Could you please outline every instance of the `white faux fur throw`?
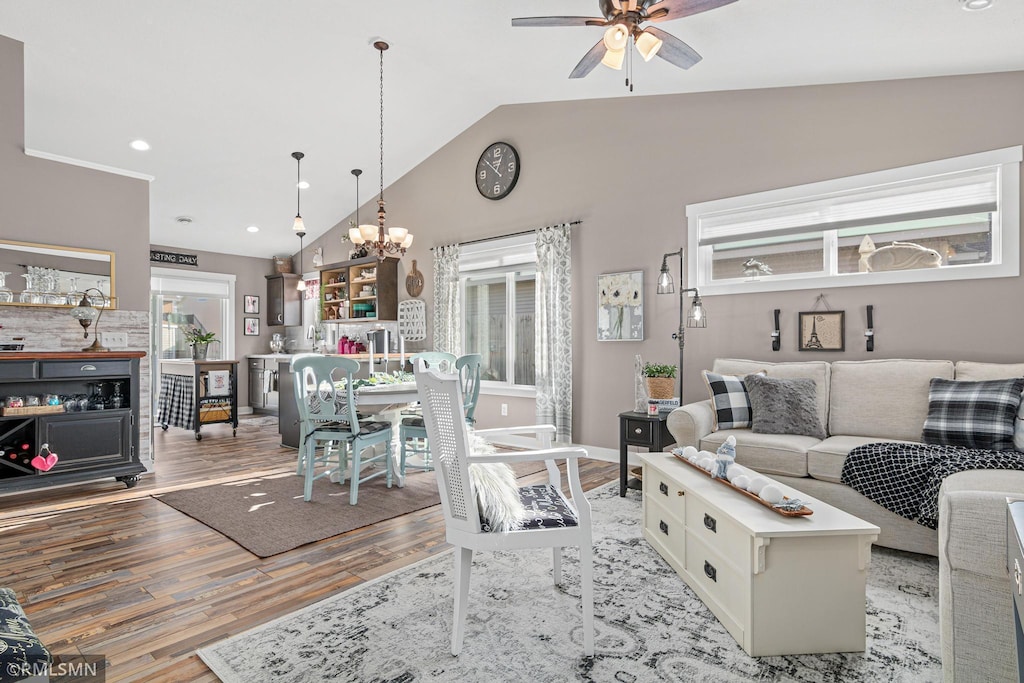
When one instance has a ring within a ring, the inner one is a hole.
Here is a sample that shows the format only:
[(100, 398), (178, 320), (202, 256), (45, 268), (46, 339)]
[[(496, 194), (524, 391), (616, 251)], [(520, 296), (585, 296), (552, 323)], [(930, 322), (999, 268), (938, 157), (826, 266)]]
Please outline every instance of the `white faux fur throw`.
[[(525, 515), (525, 509), (520, 499), (515, 475), (511, 467), (505, 463), (475, 463), (469, 465), (469, 471), (471, 486), (476, 496), (481, 515), (489, 524), (492, 532), (506, 532), (520, 529)], [(495, 452), (494, 446), (478, 436), (471, 434), (471, 450), (474, 454)]]

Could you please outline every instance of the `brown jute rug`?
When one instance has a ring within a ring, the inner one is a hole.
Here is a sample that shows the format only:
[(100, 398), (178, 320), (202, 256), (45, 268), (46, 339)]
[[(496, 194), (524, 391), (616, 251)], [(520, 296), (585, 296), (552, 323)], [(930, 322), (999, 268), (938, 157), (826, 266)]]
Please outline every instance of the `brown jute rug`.
[[(332, 483), (325, 478), (314, 481), (311, 502), (303, 501), (303, 479), (291, 472), (281, 474), (165, 493), (155, 498), (224, 535), (259, 557), (267, 557), (374, 523), (440, 504), (434, 472), (408, 472), (404, 488), (387, 488), (384, 477), (376, 478), (359, 486), (357, 506), (349, 505), (349, 484)], [(544, 463), (514, 464), (517, 477), (543, 470)]]

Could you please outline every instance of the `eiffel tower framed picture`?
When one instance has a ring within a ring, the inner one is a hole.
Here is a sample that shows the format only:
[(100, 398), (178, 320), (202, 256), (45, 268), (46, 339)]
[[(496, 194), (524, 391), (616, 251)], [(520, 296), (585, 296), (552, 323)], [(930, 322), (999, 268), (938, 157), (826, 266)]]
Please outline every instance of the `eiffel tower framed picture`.
[(812, 311), (799, 313), (799, 331), (798, 335), (800, 351), (845, 351), (845, 311)]

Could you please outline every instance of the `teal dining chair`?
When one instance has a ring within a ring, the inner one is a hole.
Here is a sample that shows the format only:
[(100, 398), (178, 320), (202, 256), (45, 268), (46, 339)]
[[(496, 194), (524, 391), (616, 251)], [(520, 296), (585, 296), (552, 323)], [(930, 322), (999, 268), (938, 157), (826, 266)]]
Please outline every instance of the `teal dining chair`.
[[(354, 375), (359, 369), (359, 363), (352, 359), (303, 354), (292, 359), (291, 368), (294, 375), (295, 397), (300, 419), (300, 436), (298, 473), (304, 476), (304, 501), (311, 500), (313, 480), (336, 473), (340, 483), (350, 479), (350, 505), (357, 505), (359, 485), (384, 474), (390, 489), (393, 481), (392, 448), (392, 431), (390, 422), (361, 420), (355, 409), (355, 396), (352, 388)], [(364, 466), (383, 461), (385, 468), (361, 477)], [(377, 444), (384, 444), (383, 453), (375, 453)], [(363, 452), (371, 448), (371, 456), (364, 458)], [(318, 465), (326, 468), (317, 474)], [(351, 475), (345, 475), (350, 465)], [(338, 388), (343, 379), (344, 387)]]
[[(431, 352), (416, 355), (411, 358), (414, 368), (418, 359), (424, 360), (426, 366), (447, 374), (458, 374), (463, 391), (465, 415), (468, 424), (472, 425), (475, 421), (474, 414), (479, 395), (481, 354), (467, 354), (457, 358), (452, 354), (436, 352)], [(400, 427), (400, 471), (404, 477), (407, 467), (423, 470), (434, 470), (425, 426), (422, 415), (403, 417)], [(409, 453), (422, 455), (422, 464), (412, 465), (407, 463), (407, 457)]]

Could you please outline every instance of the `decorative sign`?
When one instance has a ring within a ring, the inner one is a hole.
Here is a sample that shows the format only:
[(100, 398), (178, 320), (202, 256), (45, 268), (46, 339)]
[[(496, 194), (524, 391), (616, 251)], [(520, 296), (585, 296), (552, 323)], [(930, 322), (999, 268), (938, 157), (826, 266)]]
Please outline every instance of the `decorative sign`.
[(163, 251), (151, 249), (150, 256), (151, 262), (170, 264), (183, 265), (198, 267), (198, 255)]

